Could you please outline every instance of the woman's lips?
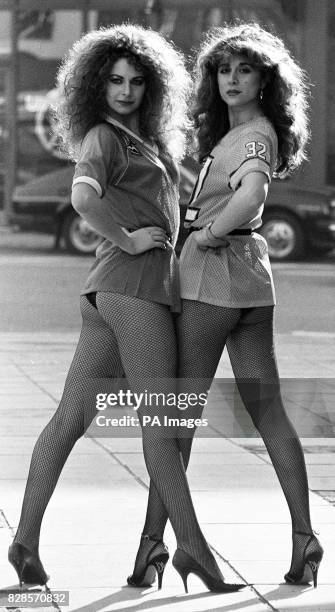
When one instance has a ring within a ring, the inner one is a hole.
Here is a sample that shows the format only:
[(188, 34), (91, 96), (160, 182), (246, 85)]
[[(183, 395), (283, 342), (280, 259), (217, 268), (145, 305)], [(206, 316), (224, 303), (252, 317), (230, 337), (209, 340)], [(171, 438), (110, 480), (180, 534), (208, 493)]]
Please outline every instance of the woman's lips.
[(119, 101), (121, 100), (117, 101), (119, 105), (120, 104), (126, 106), (128, 106), (134, 104), (134, 101)]

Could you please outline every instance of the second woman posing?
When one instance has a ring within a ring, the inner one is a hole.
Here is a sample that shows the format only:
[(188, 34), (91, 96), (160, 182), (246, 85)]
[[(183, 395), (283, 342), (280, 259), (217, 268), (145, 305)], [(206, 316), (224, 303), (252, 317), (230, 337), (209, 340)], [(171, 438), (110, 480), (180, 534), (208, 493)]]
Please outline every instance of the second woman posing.
[[(223, 350), (226, 344), (240, 395), (253, 422), (263, 439), (287, 501), (291, 515), (293, 548), (290, 568), (284, 579), (291, 584), (301, 584), (313, 580), (316, 587), (318, 567), (324, 552), (313, 532), (310, 519), (308, 483), (303, 452), (299, 439), (284, 409), (274, 351), (273, 326), (275, 295), (266, 241), (256, 230), (261, 226), (262, 213), (272, 175), (286, 176), (303, 162), (307, 135), (305, 76), (280, 39), (254, 24), (243, 24), (219, 29), (208, 37), (198, 56), (198, 79), (194, 114), (199, 144), (199, 157), (203, 164), (186, 217), (191, 232), (181, 253), (180, 268), (183, 308), (178, 325), (179, 361), (179, 377), (193, 380), (193, 390), (201, 391), (202, 379), (213, 379)], [(144, 532), (162, 537), (167, 516), (152, 486)], [(188, 465), (192, 440), (180, 431), (180, 445), (185, 466)]]

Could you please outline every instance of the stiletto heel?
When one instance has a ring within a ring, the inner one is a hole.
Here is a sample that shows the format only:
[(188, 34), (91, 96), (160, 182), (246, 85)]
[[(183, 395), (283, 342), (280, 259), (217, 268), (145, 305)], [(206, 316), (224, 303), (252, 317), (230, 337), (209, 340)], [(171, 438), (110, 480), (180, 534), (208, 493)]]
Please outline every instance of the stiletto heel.
[(163, 559), (161, 554), (160, 558), (156, 558), (154, 562), (154, 565), (157, 573), (158, 579), (158, 589), (159, 591), (162, 587), (163, 575), (164, 575), (165, 567), (168, 559), (165, 555)]
[(323, 548), (314, 534), (302, 532), (293, 532), (297, 534), (309, 536), (304, 548), (300, 567), (295, 571), (289, 571), (284, 577), (285, 581), (290, 584), (294, 584), (299, 585), (311, 583), (312, 581), (315, 589), (317, 585), (318, 570), (323, 556)]
[(318, 587), (317, 586), (317, 578), (320, 561), (319, 563), (314, 562), (316, 561), (309, 560), (308, 563), (311, 569), (313, 581), (314, 588)]
[(34, 584), (45, 585), (49, 579), (37, 554), (35, 554), (23, 545), (19, 543), (14, 543), (9, 547), (8, 554), (8, 559), (16, 571), (19, 579), (20, 586), (21, 588), (23, 583), (28, 584)]
[(153, 545), (147, 553), (143, 571), (139, 574), (137, 576), (135, 572), (126, 579), (129, 586), (139, 587), (150, 586), (154, 583), (156, 574), (157, 572), (158, 582), (158, 590), (161, 590), (165, 567), (169, 558), (168, 548), (167, 547), (162, 540), (151, 538), (147, 535), (142, 535), (141, 540), (146, 542), (148, 544), (153, 543)]
[(175, 553), (172, 562), (173, 565), (181, 577), (183, 582), (186, 594), (188, 593), (187, 580), (189, 574), (192, 573), (199, 577), (210, 591), (215, 592), (235, 592), (245, 587), (247, 585), (225, 583), (223, 579), (216, 578), (212, 576), (194, 559), (187, 553), (178, 548)]
[[(185, 591), (185, 593), (188, 593), (188, 589), (187, 584), (188, 573), (189, 573), (187, 569), (179, 566), (175, 564), (174, 560), (173, 559), (172, 563), (176, 570), (178, 572), (182, 579)], [(178, 565), (178, 560), (177, 563)]]

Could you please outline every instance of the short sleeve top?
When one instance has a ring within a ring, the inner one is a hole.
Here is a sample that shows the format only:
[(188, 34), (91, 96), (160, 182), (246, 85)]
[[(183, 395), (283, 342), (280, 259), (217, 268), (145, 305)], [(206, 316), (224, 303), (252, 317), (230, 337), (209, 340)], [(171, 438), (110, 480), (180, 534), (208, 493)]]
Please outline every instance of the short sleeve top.
[(82, 291), (83, 294), (99, 291), (120, 293), (168, 305), (174, 311), (180, 311), (179, 281), (178, 270), (174, 249), (179, 227), (179, 214), (178, 191), (179, 175), (177, 165), (168, 156), (156, 151), (119, 123), (111, 119), (92, 128), (84, 138), (74, 173), (73, 185), (83, 182), (92, 186), (100, 198), (104, 198), (110, 206), (112, 216), (116, 223), (131, 231), (147, 226), (158, 226), (163, 228), (172, 240), (165, 251), (157, 248), (137, 255), (128, 254), (110, 241), (105, 238), (96, 250), (96, 258)]
[[(252, 231), (251, 235), (238, 235), (228, 236), (229, 246), (205, 250), (199, 249), (192, 233), (187, 239), (183, 248), (180, 261), (181, 293), (182, 298), (202, 301), (213, 304), (231, 307), (248, 307), (275, 304), (275, 294), (266, 241), (260, 234)], [(239, 187), (244, 176), (251, 172), (259, 171), (265, 174), (269, 182), (276, 167), (278, 146), (276, 133), (271, 123), (264, 117), (259, 117), (231, 129), (218, 143), (204, 162), (192, 195), (187, 216), (186, 226), (200, 228), (213, 221), (228, 204), (234, 193)], [(260, 205), (247, 222), (237, 229), (255, 229), (261, 226), (261, 219), (264, 205)]]

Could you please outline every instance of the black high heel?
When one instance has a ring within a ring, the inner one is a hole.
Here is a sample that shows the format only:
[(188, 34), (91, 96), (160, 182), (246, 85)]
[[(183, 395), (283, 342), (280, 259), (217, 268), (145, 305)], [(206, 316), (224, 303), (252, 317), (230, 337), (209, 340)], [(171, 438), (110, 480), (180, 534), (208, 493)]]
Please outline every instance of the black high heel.
[(284, 577), (285, 581), (290, 584), (297, 584), (295, 585), (308, 584), (312, 581), (315, 589), (317, 586), (317, 581), (318, 571), (323, 555), (323, 548), (314, 534), (297, 531), (293, 533), (309, 536), (303, 551), (301, 566), (298, 571), (292, 572), (288, 572)]
[(23, 583), (28, 584), (34, 584), (45, 585), (49, 579), (37, 554), (35, 554), (23, 545), (19, 543), (14, 543), (9, 547), (8, 554), (8, 561), (12, 564), (18, 575), (20, 586), (21, 587)]
[(147, 535), (142, 535), (141, 540), (154, 544), (147, 553), (144, 570), (140, 574), (136, 575), (135, 572), (126, 579), (129, 586), (139, 587), (152, 586), (155, 580), (156, 574), (157, 572), (158, 580), (158, 589), (161, 590), (163, 577), (166, 564), (169, 558), (169, 553), (167, 547), (162, 540), (152, 538)]
[(182, 579), (186, 593), (188, 593), (187, 582), (188, 575), (192, 573), (199, 577), (210, 591), (223, 593), (226, 592), (235, 592), (245, 587), (247, 585), (225, 583), (223, 579), (221, 580), (213, 577), (194, 559), (187, 553), (178, 548), (175, 553), (172, 562), (174, 567), (180, 575)]

